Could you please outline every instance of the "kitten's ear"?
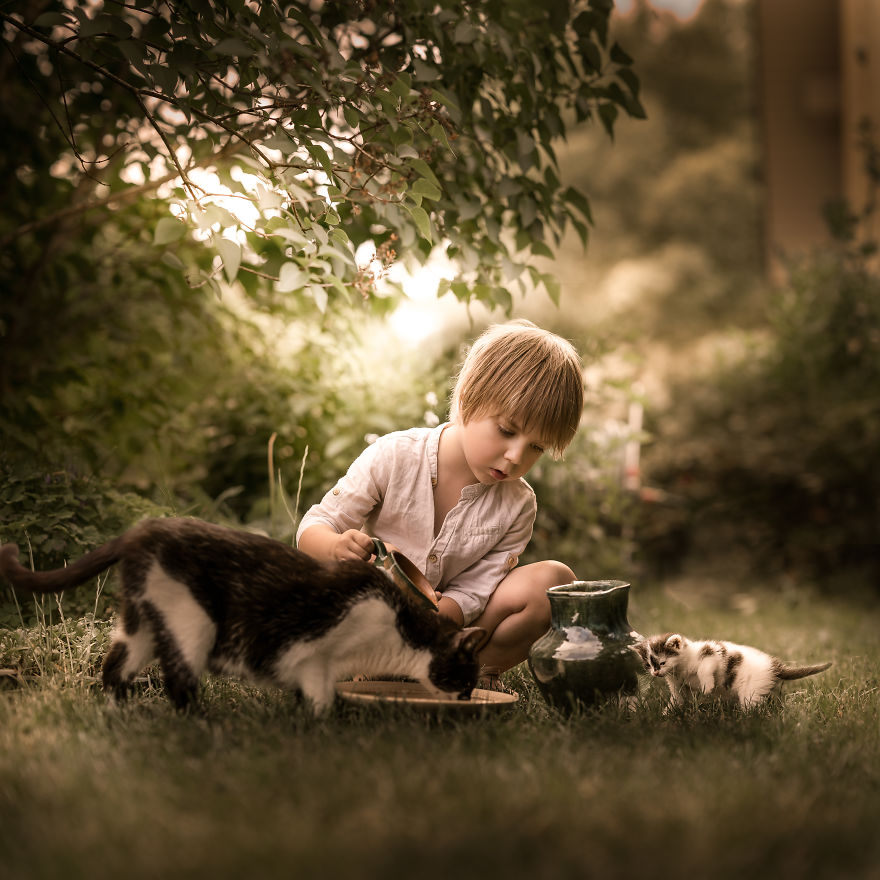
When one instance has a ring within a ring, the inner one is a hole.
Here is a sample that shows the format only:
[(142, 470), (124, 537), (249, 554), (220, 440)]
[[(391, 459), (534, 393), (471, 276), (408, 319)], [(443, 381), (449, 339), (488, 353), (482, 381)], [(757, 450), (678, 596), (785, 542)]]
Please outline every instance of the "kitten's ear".
[(488, 639), (488, 633), (485, 629), (478, 627), (466, 627), (456, 634), (456, 647), (462, 650), (476, 654), (483, 646)]
[(648, 651), (647, 642), (646, 640), (640, 640), (635, 643), (632, 648), (640, 657), (643, 661), (647, 660)]
[(682, 636), (678, 634), (672, 634), (666, 639), (665, 646), (668, 650), (680, 651), (682, 647)]

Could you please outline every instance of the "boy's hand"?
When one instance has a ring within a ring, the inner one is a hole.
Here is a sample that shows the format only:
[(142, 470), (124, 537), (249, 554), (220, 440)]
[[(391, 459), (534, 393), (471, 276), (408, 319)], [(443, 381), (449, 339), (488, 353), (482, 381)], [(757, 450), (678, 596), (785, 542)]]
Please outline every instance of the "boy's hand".
[(332, 551), (333, 558), (340, 561), (353, 559), (368, 561), (373, 554), (374, 546), (372, 538), (361, 530), (351, 529), (338, 535)]

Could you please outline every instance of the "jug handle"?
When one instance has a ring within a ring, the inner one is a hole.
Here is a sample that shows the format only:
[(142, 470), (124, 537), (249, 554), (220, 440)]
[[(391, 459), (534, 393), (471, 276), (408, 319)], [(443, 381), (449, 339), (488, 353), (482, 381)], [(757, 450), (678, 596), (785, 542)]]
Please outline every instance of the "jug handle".
[(374, 564), (382, 568), (385, 559), (389, 555), (386, 546), (383, 541), (375, 537), (373, 539), (375, 560)]

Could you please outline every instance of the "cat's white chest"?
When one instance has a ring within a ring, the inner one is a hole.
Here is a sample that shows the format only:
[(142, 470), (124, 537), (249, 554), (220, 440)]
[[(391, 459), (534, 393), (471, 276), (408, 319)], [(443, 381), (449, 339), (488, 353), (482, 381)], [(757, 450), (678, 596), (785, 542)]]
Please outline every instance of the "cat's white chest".
[(421, 680), (427, 679), (431, 656), (429, 650), (413, 648), (405, 642), (395, 624), (395, 611), (378, 597), (359, 601), (329, 630), (320, 636), (292, 644), (280, 654), (275, 666), (276, 680), (284, 686), (299, 689), (312, 700), (318, 712), (333, 700), (335, 682), (356, 674), (375, 676), (392, 673), (405, 675)]

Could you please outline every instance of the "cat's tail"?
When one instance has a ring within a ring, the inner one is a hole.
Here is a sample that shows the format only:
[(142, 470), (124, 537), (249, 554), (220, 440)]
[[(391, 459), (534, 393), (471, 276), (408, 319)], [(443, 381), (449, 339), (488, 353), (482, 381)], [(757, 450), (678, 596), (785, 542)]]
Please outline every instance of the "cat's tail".
[(778, 663), (776, 670), (777, 676), (780, 680), (793, 680), (802, 678), (817, 674), (829, 668), (833, 662), (824, 662), (826, 663), (806, 666), (788, 666), (782, 663)]
[(0, 572), (13, 587), (40, 593), (59, 592), (82, 584), (96, 576), (119, 560), (120, 539), (116, 538), (87, 554), (67, 567), (45, 572), (35, 572), (23, 567), (19, 561), (19, 548), (14, 544), (7, 544), (0, 547)]

